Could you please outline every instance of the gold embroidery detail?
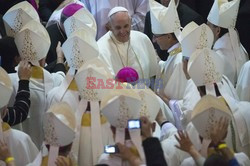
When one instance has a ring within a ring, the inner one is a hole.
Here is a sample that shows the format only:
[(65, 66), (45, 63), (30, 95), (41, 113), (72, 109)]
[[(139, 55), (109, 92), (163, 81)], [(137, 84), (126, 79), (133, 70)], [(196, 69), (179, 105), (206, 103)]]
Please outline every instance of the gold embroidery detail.
[[(80, 91), (82, 95), (81, 95), (85, 100), (90, 101), (100, 101), (99, 97), (98, 99), (98, 93), (94, 90), (96, 89), (85, 88), (84, 86), (84, 88), (80, 90)], [(90, 68), (89, 70), (88, 68), (88, 72), (87, 76), (88, 74), (87, 79), (88, 77), (91, 78), (93, 74), (93, 70)]]
[(79, 44), (79, 42), (77, 38), (74, 38), (73, 41), (72, 56), (70, 58), (71, 65), (70, 66), (76, 69), (79, 69), (85, 62), (83, 55), (82, 57), (81, 54)]
[(20, 9), (18, 9), (17, 12), (17, 14), (14, 20), (14, 24), (12, 29), (11, 27), (11, 33), (13, 36), (18, 32), (20, 31), (23, 26), (22, 19), (21, 20), (21, 15), (23, 11)]
[(211, 108), (207, 111), (209, 111), (208, 119), (207, 120), (207, 124), (209, 125), (206, 126), (205, 133), (205, 138), (210, 138), (210, 133), (211, 129), (213, 126), (213, 125), (217, 123), (217, 121), (215, 115), (215, 110), (212, 108)]
[(118, 126), (115, 127), (119, 128), (125, 128), (127, 126), (127, 122), (130, 118), (128, 114), (129, 108), (125, 100), (125, 97), (124, 96), (120, 96), (120, 98), (118, 99), (120, 99), (119, 114), (117, 121), (118, 121)]
[(140, 90), (139, 95), (140, 97), (142, 102), (141, 107), (140, 116), (144, 116), (149, 118), (149, 114), (147, 104), (145, 100), (145, 92), (141, 91)]
[(207, 35), (206, 26), (201, 26), (201, 33), (198, 44), (197, 45), (197, 49), (202, 49), (208, 47), (208, 40)]
[(21, 49), (21, 54), (24, 60), (26, 60), (30, 62), (33, 61), (37, 61), (40, 59), (37, 59), (37, 53), (33, 45), (32, 40), (30, 36), (30, 31), (26, 29), (25, 31), (23, 43), (24, 43), (23, 46), (22, 51)]
[(182, 51), (181, 47), (177, 47), (179, 48), (176, 48), (169, 53), (170, 56), (173, 56), (178, 54), (178, 53), (182, 52)]
[(205, 86), (207, 84), (209, 84), (214, 83), (221, 79), (221, 76), (219, 72), (217, 70), (216, 72), (216, 67), (213, 60), (209, 54), (209, 51), (208, 50), (204, 50), (205, 62), (205, 69), (204, 80), (203, 78)]
[(48, 121), (46, 122), (48, 123), (44, 123), (44, 129), (45, 127), (44, 134), (45, 142), (46, 142), (51, 145), (58, 146), (59, 146), (58, 139), (59, 139), (56, 134), (55, 129), (54, 121), (53, 121), (55, 117), (53, 116), (47, 116)]

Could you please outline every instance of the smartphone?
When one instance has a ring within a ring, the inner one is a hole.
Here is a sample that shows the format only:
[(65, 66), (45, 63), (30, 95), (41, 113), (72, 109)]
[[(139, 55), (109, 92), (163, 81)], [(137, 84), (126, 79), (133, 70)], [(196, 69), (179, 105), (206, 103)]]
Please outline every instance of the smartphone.
[(141, 128), (140, 121), (139, 119), (130, 119), (132, 120), (128, 120), (128, 129), (137, 129)]
[(104, 153), (108, 154), (112, 154), (119, 153), (119, 149), (118, 149), (117, 145), (106, 145), (104, 148)]

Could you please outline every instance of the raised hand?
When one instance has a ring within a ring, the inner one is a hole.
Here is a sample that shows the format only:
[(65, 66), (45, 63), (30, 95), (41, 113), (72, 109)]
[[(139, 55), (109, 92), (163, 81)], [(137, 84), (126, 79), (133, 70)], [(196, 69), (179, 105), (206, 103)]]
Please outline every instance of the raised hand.
[(213, 125), (213, 126), (210, 132), (210, 136), (213, 144), (216, 145), (217, 145), (222, 141), (224, 140), (226, 136), (229, 123), (229, 120), (227, 118), (223, 118), (221, 117), (219, 121)]
[(147, 138), (152, 137), (152, 125), (148, 118), (146, 117), (142, 117), (140, 118), (141, 124), (141, 130), (142, 140), (145, 140)]
[(63, 63), (64, 61), (64, 54), (62, 50), (61, 43), (60, 41), (59, 41), (56, 48), (57, 58), (57, 63)]
[(192, 151), (194, 147), (193, 144), (190, 139), (187, 132), (185, 131), (178, 130), (180, 131), (178, 131), (178, 135), (179, 136), (175, 135), (176, 140), (179, 142), (179, 145), (175, 145), (176, 148), (177, 146), (177, 148), (186, 152), (190, 153), (190, 151)]
[(31, 76), (32, 71), (31, 64), (30, 66), (29, 62), (25, 61), (21, 61), (19, 64), (18, 73), (19, 79), (22, 80), (29, 80)]
[(129, 148), (124, 145), (120, 143), (115, 144), (118, 146), (119, 152), (119, 153), (113, 155), (121, 157), (123, 160), (127, 160), (131, 166), (139, 166), (141, 164), (141, 160), (138, 158), (140, 157), (138, 157), (131, 152)]
[(62, 156), (58, 156), (55, 163), (56, 165), (57, 166), (73, 166), (73, 163), (71, 159), (67, 157)]
[(11, 157), (11, 155), (8, 147), (6, 143), (5, 143), (0, 140), (0, 160), (4, 161), (9, 157)]

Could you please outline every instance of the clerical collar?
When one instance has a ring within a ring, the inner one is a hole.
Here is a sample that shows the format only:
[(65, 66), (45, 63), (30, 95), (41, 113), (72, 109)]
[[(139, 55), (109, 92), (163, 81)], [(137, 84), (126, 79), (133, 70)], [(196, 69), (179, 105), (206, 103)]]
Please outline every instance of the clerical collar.
[(118, 41), (112, 32), (113, 31), (109, 31), (111, 37), (115, 43), (120, 44), (128, 44), (129, 40), (126, 42), (122, 42)]
[(175, 49), (180, 47), (180, 43), (177, 43), (175, 44), (171, 47), (169, 48), (167, 52), (169, 53), (173, 51)]

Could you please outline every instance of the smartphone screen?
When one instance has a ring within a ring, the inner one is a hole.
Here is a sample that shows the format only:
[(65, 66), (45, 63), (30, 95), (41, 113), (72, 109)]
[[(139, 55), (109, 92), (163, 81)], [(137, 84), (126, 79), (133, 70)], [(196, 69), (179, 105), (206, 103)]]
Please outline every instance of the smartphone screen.
[(111, 154), (118, 153), (118, 151), (116, 145), (106, 145), (104, 148), (104, 153)]
[(137, 129), (141, 128), (140, 124), (140, 120), (138, 119), (130, 119), (132, 120), (128, 120), (128, 128), (131, 129)]

